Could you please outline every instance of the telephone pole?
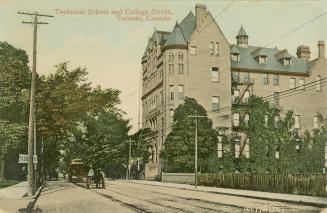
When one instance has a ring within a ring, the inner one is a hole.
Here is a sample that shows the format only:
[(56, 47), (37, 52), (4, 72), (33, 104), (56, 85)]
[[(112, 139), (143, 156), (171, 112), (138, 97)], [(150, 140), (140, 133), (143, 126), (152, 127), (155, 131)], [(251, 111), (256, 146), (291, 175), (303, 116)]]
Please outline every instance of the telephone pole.
[(131, 165), (131, 144), (132, 142), (130, 137), (129, 142), (129, 151), (128, 166), (128, 179), (130, 179)]
[(52, 17), (54, 16), (40, 14), (36, 12), (32, 13), (27, 12), (18, 12), (18, 14), (27, 15), (31, 16), (32, 17), (32, 21), (28, 22), (23, 21), (22, 23), (25, 24), (31, 24), (33, 27), (33, 54), (32, 77), (31, 81), (30, 102), (29, 124), (28, 129), (28, 179), (27, 177), (28, 185), (28, 196), (33, 196), (33, 195), (35, 191), (35, 184), (32, 183), (36, 180), (34, 180), (33, 161), (33, 154), (37, 154), (33, 152), (34, 146), (33, 141), (34, 143), (34, 140), (36, 144), (36, 133), (35, 125), (36, 127), (35, 120), (36, 115), (35, 104), (35, 98), (36, 76), (36, 71), (37, 39), (37, 29), (38, 25), (45, 24), (49, 24), (45, 22), (39, 22), (38, 19), (40, 17)]
[(195, 161), (194, 159), (195, 163), (195, 167), (194, 165), (195, 173), (195, 188), (197, 188), (198, 178), (198, 166), (197, 168), (198, 153), (197, 151), (198, 147), (197, 143), (198, 137), (198, 121), (197, 123), (198, 118), (204, 118), (207, 116), (202, 116), (195, 115), (191, 116), (188, 116), (188, 118), (195, 118)]

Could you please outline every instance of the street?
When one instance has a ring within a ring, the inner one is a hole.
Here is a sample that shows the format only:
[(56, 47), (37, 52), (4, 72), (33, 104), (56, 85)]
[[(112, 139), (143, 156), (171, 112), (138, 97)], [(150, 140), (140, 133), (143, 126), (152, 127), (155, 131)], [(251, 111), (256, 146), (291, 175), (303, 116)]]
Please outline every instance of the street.
[(195, 191), (157, 186), (147, 185), (122, 181), (108, 181), (106, 189), (94, 189), (88, 190), (80, 186), (70, 183), (62, 181), (56, 181), (54, 182), (49, 182), (35, 205), (34, 212), (114, 212), (198, 212), (254, 212), (255, 210), (263, 212), (268, 211), (270, 206), (270, 212), (319, 212), (322, 210), (316, 207), (270, 201), (233, 196)]

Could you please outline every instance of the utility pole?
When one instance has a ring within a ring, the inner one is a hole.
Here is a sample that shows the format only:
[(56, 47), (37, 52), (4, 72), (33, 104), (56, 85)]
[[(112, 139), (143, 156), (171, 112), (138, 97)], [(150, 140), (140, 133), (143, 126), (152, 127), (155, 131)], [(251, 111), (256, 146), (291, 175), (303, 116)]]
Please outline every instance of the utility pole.
[(33, 25), (33, 54), (32, 77), (31, 81), (30, 102), (29, 124), (28, 129), (28, 179), (27, 177), (28, 185), (28, 196), (33, 196), (33, 195), (35, 191), (35, 184), (33, 184), (33, 178), (34, 174), (33, 169), (33, 154), (37, 154), (33, 152), (34, 147), (32, 142), (36, 141), (35, 119), (36, 115), (35, 104), (35, 99), (36, 77), (36, 62), (37, 48), (36, 50), (37, 44), (37, 29), (38, 25), (43, 24), (49, 24), (45, 22), (40, 22), (38, 21), (38, 17), (52, 17), (54, 16), (40, 14), (36, 12), (32, 13), (27, 12), (18, 12), (18, 14), (27, 15), (31, 16), (32, 17), (32, 21), (28, 22), (23, 21), (22, 23), (25, 24), (29, 24)]
[(195, 173), (195, 188), (197, 188), (198, 178), (198, 168), (197, 166), (198, 162), (197, 164), (198, 156), (198, 149), (197, 151), (198, 147), (197, 143), (198, 141), (198, 121), (197, 123), (198, 118), (204, 118), (207, 116), (201, 116), (195, 115), (193, 116), (188, 116), (188, 118), (195, 118), (195, 161), (194, 159), (195, 163), (195, 167), (194, 165)]
[(129, 142), (129, 151), (128, 166), (128, 179), (130, 179), (131, 165), (131, 142), (132, 142), (130, 137)]

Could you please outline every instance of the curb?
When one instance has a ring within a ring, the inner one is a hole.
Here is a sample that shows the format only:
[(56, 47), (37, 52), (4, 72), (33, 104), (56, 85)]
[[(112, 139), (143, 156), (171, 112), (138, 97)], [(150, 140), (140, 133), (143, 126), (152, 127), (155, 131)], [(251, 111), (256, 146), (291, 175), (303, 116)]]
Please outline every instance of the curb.
[(46, 182), (43, 182), (43, 183), (39, 188), (37, 192), (36, 192), (34, 196), (32, 196), (32, 201), (29, 202), (27, 206), (24, 210), (23, 212), (29, 213), (32, 212), (33, 208), (34, 208), (35, 204), (37, 201), (42, 191), (46, 185)]
[[(296, 200), (291, 200), (279, 198), (260, 197), (260, 196), (251, 195), (237, 194), (225, 192), (220, 192), (208, 190), (209, 191), (198, 189), (193, 189), (185, 187), (178, 187), (174, 186), (160, 185), (148, 183), (141, 183), (137, 181), (129, 180), (128, 182), (144, 185), (148, 185), (155, 186), (171, 188), (185, 190), (194, 191), (211, 193), (215, 194), (219, 194), (226, 195), (242, 197), (249, 198), (265, 200), (272, 201), (285, 202), (289, 203), (307, 205), (322, 208), (326, 208), (327, 206), (327, 202), (326, 204), (313, 202), (308, 201)], [(164, 183), (162, 182), (157, 182), (160, 183)], [(124, 182), (126, 181), (121, 181)]]

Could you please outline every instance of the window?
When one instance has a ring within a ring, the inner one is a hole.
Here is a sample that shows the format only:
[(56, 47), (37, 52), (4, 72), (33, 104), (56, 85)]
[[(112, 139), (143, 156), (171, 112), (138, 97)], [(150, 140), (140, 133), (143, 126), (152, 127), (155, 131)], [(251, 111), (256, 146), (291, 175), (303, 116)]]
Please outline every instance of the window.
[(305, 79), (301, 78), (303, 79), (299, 79), (299, 88), (300, 90), (304, 90), (305, 89), (304, 85), (305, 83)]
[(239, 158), (240, 150), (240, 139), (238, 138), (236, 138), (234, 142), (235, 144), (235, 158)]
[(240, 122), (239, 118), (240, 119), (239, 113), (234, 113), (233, 116), (233, 124), (235, 127), (239, 126), (239, 120)]
[(217, 152), (217, 156), (218, 158), (222, 158), (223, 154), (223, 149), (222, 136), (218, 136)]
[(169, 75), (174, 75), (174, 64), (170, 63), (169, 66)]
[(285, 58), (284, 61), (284, 66), (291, 66), (291, 59), (287, 58)]
[(274, 122), (274, 127), (277, 128), (278, 126), (279, 118), (278, 114), (276, 117), (275, 115)]
[(267, 64), (268, 58), (267, 56), (259, 56), (258, 59), (259, 64)]
[(290, 81), (290, 89), (294, 89), (296, 86), (296, 79), (295, 78), (291, 78)]
[(183, 54), (181, 53), (178, 54), (178, 58), (181, 62), (183, 59)]
[(244, 83), (250, 83), (250, 73), (248, 72), (244, 74)]
[(184, 86), (183, 85), (179, 85), (178, 88), (179, 96), (179, 100), (183, 100), (184, 98)]
[(300, 115), (295, 115), (294, 118), (294, 123), (295, 121), (294, 128), (299, 129), (300, 129)]
[(239, 83), (240, 78), (238, 77), (240, 76), (239, 72), (237, 72), (233, 71), (232, 74), (232, 81), (238, 83)]
[(267, 127), (268, 127), (269, 118), (268, 115), (264, 115), (264, 126)]
[(214, 42), (210, 42), (210, 54), (213, 55), (214, 55)]
[(250, 149), (249, 144), (250, 142), (249, 137), (246, 141), (244, 149), (245, 153), (245, 157), (248, 158), (250, 158)]
[(170, 85), (170, 100), (174, 100), (174, 85)]
[(321, 76), (317, 76), (316, 79), (316, 91), (322, 91), (321, 84)]
[(268, 85), (269, 83), (269, 78), (268, 74), (263, 74), (262, 78), (263, 82), (263, 85)]
[(233, 99), (233, 103), (235, 103), (239, 102), (240, 90), (234, 90)]
[(279, 149), (280, 151), (279, 145), (276, 149), (275, 156), (276, 159), (279, 159), (280, 158), (280, 154)]
[(211, 72), (211, 77), (213, 82), (218, 82), (219, 80), (219, 68), (217, 67), (212, 67)]
[(212, 99), (212, 111), (217, 112), (219, 111), (219, 97), (215, 96), (213, 96)]
[(171, 61), (169, 62), (174, 61), (174, 57), (173, 53), (170, 53), (169, 56), (168, 61)]
[(178, 70), (180, 75), (184, 74), (184, 64), (183, 63), (179, 63), (178, 66)]
[(240, 60), (240, 55), (237, 53), (232, 53), (231, 56), (231, 60), (239, 62)]
[(192, 55), (196, 55), (197, 51), (197, 47), (195, 46), (190, 46), (190, 54)]
[(244, 121), (246, 127), (250, 126), (249, 125), (249, 121), (250, 119), (249, 114), (245, 114)]
[(318, 129), (319, 127), (318, 118), (319, 117), (315, 115), (314, 117), (313, 126), (314, 129)]
[(218, 56), (219, 54), (219, 44), (217, 41), (215, 44), (215, 55)]
[(173, 123), (174, 111), (174, 109), (170, 109), (170, 122)]
[(248, 90), (247, 89), (244, 93), (244, 99), (243, 99), (245, 103), (247, 103), (249, 99), (250, 95), (250, 91)]
[(273, 95), (273, 104), (275, 105), (279, 105), (279, 92), (274, 92)]
[(279, 85), (279, 78), (278, 74), (274, 74), (273, 77), (273, 85)]

